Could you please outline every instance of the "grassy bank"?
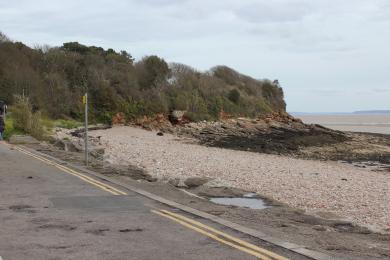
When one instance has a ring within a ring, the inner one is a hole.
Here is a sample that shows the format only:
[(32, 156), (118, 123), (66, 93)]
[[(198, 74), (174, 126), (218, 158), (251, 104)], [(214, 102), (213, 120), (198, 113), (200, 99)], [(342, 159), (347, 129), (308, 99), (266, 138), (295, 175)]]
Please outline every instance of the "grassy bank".
[(84, 125), (83, 123), (75, 120), (69, 119), (59, 119), (52, 121), (55, 128), (56, 127), (68, 129), (72, 129), (80, 127)]
[[(52, 132), (54, 128), (58, 127), (60, 128), (71, 129), (79, 127), (83, 125), (83, 123), (74, 120), (64, 119), (53, 120), (48, 118), (44, 118), (43, 120), (42, 118), (40, 123), (44, 132), (45, 133), (41, 135), (44, 137), (51, 133)], [(6, 118), (5, 126), (4, 139), (7, 140), (13, 135), (17, 135), (28, 134), (26, 131), (15, 126), (14, 118), (13, 118), (12, 114), (8, 114)]]
[(16, 101), (14, 105), (9, 108), (11, 112), (7, 114), (5, 128), (5, 132), (4, 137), (7, 141), (12, 135), (19, 134), (26, 134), (30, 135), (39, 140), (46, 140), (55, 127), (67, 128), (68, 129), (75, 128), (83, 124), (74, 120), (63, 119), (53, 120), (47, 117), (42, 115), (40, 111), (33, 111), (29, 98), (20, 96), (15, 96)]
[(12, 117), (8, 116), (7, 118), (6, 116), (5, 127), (4, 138), (5, 140), (9, 140), (10, 137), (15, 134), (21, 134), (25, 133), (21, 130), (14, 127), (14, 122)]

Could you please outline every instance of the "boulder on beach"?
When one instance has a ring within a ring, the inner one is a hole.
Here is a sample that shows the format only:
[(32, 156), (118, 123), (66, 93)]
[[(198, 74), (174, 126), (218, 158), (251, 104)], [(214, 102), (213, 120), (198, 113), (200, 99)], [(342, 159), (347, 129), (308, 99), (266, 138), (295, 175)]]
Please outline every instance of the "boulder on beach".
[(168, 117), (170, 122), (173, 124), (178, 124), (183, 121), (183, 118), (186, 112), (187, 111), (178, 110), (174, 110), (170, 112), (169, 117)]

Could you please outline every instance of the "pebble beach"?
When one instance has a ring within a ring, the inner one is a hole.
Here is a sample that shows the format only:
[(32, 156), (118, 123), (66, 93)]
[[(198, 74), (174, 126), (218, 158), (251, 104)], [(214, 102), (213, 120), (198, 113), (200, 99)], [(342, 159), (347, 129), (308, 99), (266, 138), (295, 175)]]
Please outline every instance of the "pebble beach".
[(119, 126), (111, 129), (92, 131), (91, 136), (100, 137), (101, 143), (105, 149), (104, 159), (110, 163), (124, 165), (132, 165), (145, 169), (149, 174), (162, 179), (196, 177), (207, 177), (234, 187), (257, 193), (313, 214), (321, 212), (333, 213), (354, 223), (365, 226), (375, 230), (390, 231), (390, 172), (374, 172), (370, 170), (339, 162), (325, 162), (321, 161), (297, 159), (289, 157), (201, 146), (190, 140), (167, 134), (159, 136), (153, 131), (149, 131), (133, 127)]

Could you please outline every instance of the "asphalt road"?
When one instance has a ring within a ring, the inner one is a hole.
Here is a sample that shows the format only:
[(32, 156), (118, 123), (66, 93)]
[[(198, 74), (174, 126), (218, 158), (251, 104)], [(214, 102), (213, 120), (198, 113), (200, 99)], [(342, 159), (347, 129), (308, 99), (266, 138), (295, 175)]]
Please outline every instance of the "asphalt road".
[[(220, 233), (210, 228), (211, 224), (203, 221), (185, 216), (178, 211), (108, 183), (93, 179), (80, 173), (31, 155), (0, 142), (0, 255), (4, 260), (13, 259), (204, 259), (284, 259), (258, 247), (256, 242), (236, 232), (226, 230)], [(220, 231), (223, 227), (213, 226)], [(234, 237), (226, 236), (226, 231)]]

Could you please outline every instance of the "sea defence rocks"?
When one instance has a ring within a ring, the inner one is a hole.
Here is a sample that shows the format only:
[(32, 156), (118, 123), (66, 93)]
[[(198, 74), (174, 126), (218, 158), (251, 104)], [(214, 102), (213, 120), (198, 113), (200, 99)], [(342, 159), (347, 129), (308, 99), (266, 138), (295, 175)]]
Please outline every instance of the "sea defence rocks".
[[(60, 128), (55, 131), (55, 133), (52, 137), (52, 141), (53, 145), (59, 148), (68, 152), (85, 152), (84, 129), (80, 128), (76, 129), (62, 129)], [(99, 136), (95, 137), (89, 135), (88, 142), (88, 150), (90, 155), (98, 159), (103, 159), (105, 151), (105, 148), (103, 147)], [(88, 129), (90, 130), (106, 129), (110, 127), (102, 125), (93, 126)]]
[(177, 124), (181, 124), (184, 120), (185, 122), (185, 117), (186, 111), (176, 110), (172, 110), (174, 111), (171, 111), (168, 117), (169, 121), (173, 124), (175, 125)]
[(225, 115), (220, 121), (208, 121), (190, 122), (186, 116), (186, 111), (173, 110), (166, 118), (162, 113), (153, 117), (145, 117), (141, 120), (137, 120), (136, 125), (148, 130), (156, 130), (160, 133), (169, 133), (198, 139), (200, 143), (204, 145), (239, 150), (278, 154), (297, 154), (301, 147), (324, 146), (340, 143), (348, 140), (349, 138), (345, 133), (326, 128), (319, 125), (304, 124), (301, 120), (290, 115), (284, 112), (275, 112), (263, 115), (257, 118), (232, 118)]
[(190, 123), (174, 129), (175, 134), (194, 137), (203, 145), (247, 151), (277, 154), (290, 154), (297, 153), (301, 147), (321, 146), (335, 144), (348, 140), (348, 136), (342, 132), (333, 130), (317, 125), (309, 125), (303, 124), (300, 120), (287, 115), (274, 114), (263, 118), (252, 119), (244, 118), (231, 119), (215, 122), (206, 122)]
[(54, 143), (55, 146), (63, 150), (71, 152), (77, 152), (81, 151), (81, 148), (76, 146), (74, 143), (69, 140), (56, 140)]

